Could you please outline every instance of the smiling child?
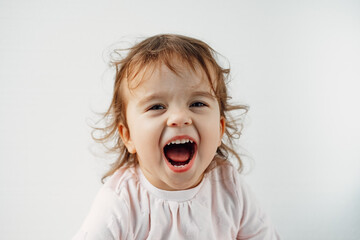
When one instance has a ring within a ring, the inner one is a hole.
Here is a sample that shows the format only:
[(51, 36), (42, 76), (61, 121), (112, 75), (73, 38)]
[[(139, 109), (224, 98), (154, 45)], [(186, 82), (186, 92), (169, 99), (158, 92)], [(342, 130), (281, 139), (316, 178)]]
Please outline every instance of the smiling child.
[(107, 181), (97, 195), (89, 214), (80, 230), (73, 239), (248, 239), (279, 239), (278, 235), (265, 213), (261, 209), (236, 168), (230, 163), (229, 158), (233, 156), (241, 163), (240, 157), (232, 147), (233, 136), (239, 132), (238, 126), (228, 120), (229, 111), (239, 109), (247, 110), (245, 106), (229, 104), (225, 80), (229, 70), (221, 68), (215, 60), (215, 51), (202, 41), (179, 35), (157, 35), (146, 39), (132, 47), (126, 57), (115, 63), (116, 72), (113, 99), (105, 118), (113, 120), (104, 129), (105, 137), (98, 140), (105, 142), (113, 139), (117, 139), (114, 149), (119, 152), (119, 157), (102, 179)]

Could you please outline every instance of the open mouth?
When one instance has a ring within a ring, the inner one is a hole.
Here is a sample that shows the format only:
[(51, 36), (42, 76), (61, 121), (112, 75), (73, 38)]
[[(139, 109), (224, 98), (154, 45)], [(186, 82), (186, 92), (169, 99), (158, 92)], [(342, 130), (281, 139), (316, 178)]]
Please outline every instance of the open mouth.
[(174, 167), (180, 169), (180, 168), (184, 168), (190, 163), (193, 158), (196, 151), (196, 145), (192, 140), (186, 139), (182, 139), (180, 140), (175, 140), (169, 143), (164, 147), (163, 151), (166, 158), (169, 163)]

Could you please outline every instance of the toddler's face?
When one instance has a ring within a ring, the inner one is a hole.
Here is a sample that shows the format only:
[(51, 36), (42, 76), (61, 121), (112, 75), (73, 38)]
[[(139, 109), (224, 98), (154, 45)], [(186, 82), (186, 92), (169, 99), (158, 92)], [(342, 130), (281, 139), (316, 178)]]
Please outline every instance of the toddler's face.
[(129, 90), (126, 82), (123, 86), (126, 99), (126, 114), (128, 129), (123, 125), (119, 125), (119, 133), (130, 153), (136, 153), (140, 168), (147, 179), (156, 187), (166, 190), (182, 190), (196, 186), (202, 179), (204, 172), (212, 160), (221, 141), (225, 126), (225, 120), (221, 117), (217, 100), (213, 94), (209, 83), (204, 74), (195, 73), (189, 69), (184, 68), (178, 76), (164, 65), (160, 65), (150, 77), (143, 80), (133, 89)]

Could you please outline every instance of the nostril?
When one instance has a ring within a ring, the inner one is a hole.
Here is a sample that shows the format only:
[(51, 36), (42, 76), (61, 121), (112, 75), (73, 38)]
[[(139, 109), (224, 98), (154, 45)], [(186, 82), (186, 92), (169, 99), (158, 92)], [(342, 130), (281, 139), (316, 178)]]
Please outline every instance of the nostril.
[(177, 122), (172, 122), (168, 125), (175, 127), (176, 126), (182, 127), (180, 126), (186, 126), (191, 125), (192, 121), (190, 119), (189, 121)]

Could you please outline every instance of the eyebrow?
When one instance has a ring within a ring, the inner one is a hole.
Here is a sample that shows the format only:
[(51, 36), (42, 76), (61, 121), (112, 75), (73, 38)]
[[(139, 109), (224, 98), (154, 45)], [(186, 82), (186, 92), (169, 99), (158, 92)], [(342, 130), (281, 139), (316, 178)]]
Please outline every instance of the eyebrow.
[(150, 94), (146, 96), (139, 101), (137, 105), (140, 106), (145, 105), (146, 103), (156, 99), (160, 99), (164, 97), (166, 95), (163, 93), (156, 93), (154, 94)]
[(212, 94), (206, 91), (196, 91), (191, 94), (192, 97), (196, 96), (200, 96), (212, 99), (216, 99), (216, 97)]

